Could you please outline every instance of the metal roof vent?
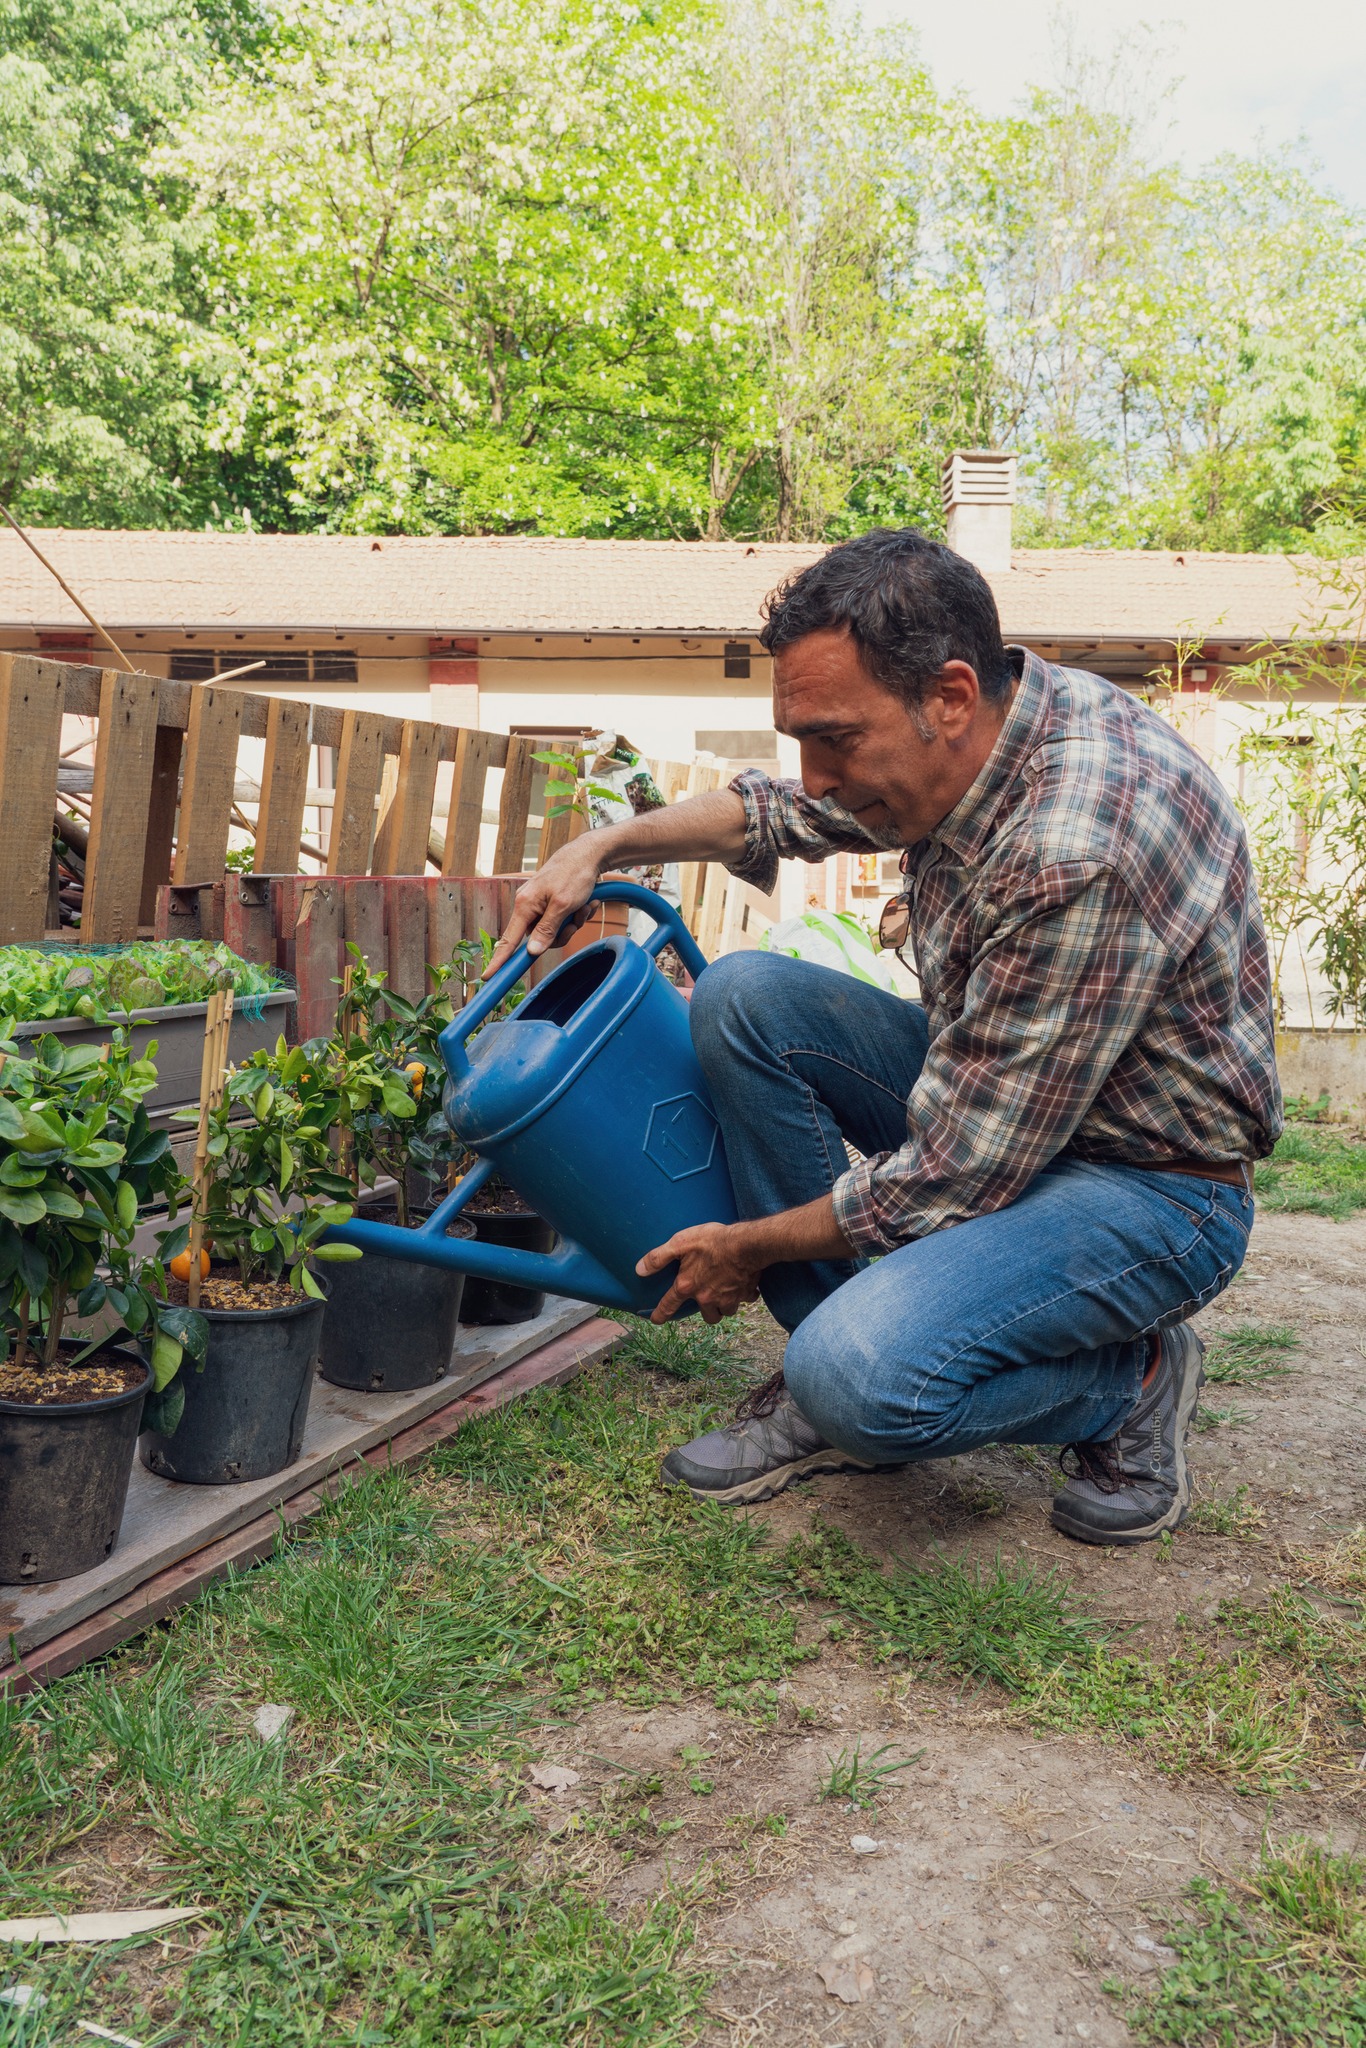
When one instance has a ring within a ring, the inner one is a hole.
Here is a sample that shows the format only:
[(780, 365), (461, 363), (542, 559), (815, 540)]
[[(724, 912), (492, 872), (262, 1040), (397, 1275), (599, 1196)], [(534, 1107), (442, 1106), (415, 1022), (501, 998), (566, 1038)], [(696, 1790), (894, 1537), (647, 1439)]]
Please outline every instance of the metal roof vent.
[(992, 450), (955, 451), (945, 462), (942, 479), (948, 546), (986, 573), (1008, 571), (1011, 566), (1012, 510), (1015, 499), (1016, 455)]

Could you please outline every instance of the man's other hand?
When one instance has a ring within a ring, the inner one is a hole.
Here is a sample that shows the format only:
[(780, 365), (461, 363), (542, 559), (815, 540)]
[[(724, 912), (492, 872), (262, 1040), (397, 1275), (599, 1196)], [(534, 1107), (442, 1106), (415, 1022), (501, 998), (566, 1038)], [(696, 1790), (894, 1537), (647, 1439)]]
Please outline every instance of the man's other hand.
[(760, 1266), (755, 1265), (751, 1234), (746, 1226), (706, 1223), (681, 1231), (643, 1257), (636, 1266), (637, 1275), (649, 1278), (677, 1260), (679, 1269), (674, 1282), (650, 1316), (655, 1324), (665, 1323), (686, 1303), (695, 1300), (704, 1320), (711, 1325), (734, 1313), (742, 1304), (758, 1298)]
[(519, 888), (509, 920), (492, 953), (483, 978), (489, 978), (525, 938), (529, 953), (535, 958), (553, 946), (562, 926), (585, 908), (601, 874), (599, 849), (589, 842), (604, 835), (585, 834), (565, 845)]

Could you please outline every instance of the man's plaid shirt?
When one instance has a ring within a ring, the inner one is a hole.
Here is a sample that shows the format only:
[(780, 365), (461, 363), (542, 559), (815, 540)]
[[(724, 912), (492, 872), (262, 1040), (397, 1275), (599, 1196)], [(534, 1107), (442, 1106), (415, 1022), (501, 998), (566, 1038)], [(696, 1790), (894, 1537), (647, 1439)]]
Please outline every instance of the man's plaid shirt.
[[(1025, 649), (1010, 650), (1020, 681), (996, 747), (972, 787), (930, 836), (902, 853), (911, 935), (932, 1037), (926, 1062), (907, 1102), (907, 1141), (898, 1151), (859, 1162), (835, 1184), (835, 1217), (852, 1246), (875, 1253), (1011, 1203), (1056, 1155), (1153, 1168), (1171, 1161), (1235, 1162), (1267, 1155), (1281, 1128), (1267, 953), (1244, 830), (1231, 799), (1208, 766), (1167, 723), (1122, 690), (1086, 672), (1048, 665)], [(748, 771), (731, 783), (746, 805), (746, 849), (733, 874), (771, 890), (781, 856), (820, 860), (835, 850), (867, 851), (880, 843), (833, 801), (812, 801), (799, 785)]]

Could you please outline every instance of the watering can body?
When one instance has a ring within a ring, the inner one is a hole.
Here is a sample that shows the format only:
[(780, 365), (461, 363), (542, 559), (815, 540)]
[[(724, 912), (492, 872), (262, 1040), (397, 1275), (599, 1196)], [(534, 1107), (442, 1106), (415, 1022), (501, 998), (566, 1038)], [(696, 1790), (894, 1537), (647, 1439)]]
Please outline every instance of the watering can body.
[[(508, 1018), (484, 1022), (526, 971), (529, 957), (523, 946), (442, 1034), (441, 1048), (449, 1074), (443, 1105), (454, 1133), (480, 1160), (423, 1226), (413, 1231), (357, 1219), (330, 1234), (367, 1251), (648, 1314), (668, 1290), (674, 1268), (645, 1280), (634, 1273), (637, 1260), (680, 1230), (707, 1221), (734, 1222), (736, 1213), (720, 1129), (691, 1042), (687, 1003), (656, 968), (654, 955), (671, 943), (696, 979), (707, 965), (676, 910), (633, 883), (600, 884), (593, 901), (628, 903), (656, 920), (645, 945), (615, 936), (566, 959)], [(560, 1245), (548, 1256), (446, 1235), (447, 1226), (495, 1173), (558, 1231)]]

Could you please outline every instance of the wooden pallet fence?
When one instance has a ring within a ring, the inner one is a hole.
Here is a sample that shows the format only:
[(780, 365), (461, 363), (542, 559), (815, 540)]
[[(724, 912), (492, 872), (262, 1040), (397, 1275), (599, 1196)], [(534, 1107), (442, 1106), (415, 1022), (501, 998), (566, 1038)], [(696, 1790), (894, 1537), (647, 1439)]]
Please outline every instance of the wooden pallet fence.
[[(265, 874), (297, 873), (312, 746), (334, 748), (338, 765), (325, 872), (340, 877), (422, 876), (431, 864), (454, 878), (475, 875), (489, 772), (504, 771), (496, 834), (495, 873), (520, 873), (528, 852), (531, 744), (518, 738), (305, 703), (202, 683), (187, 683), (23, 655), (0, 655), (0, 944), (36, 942), (46, 934), (52, 818), (59, 809), (58, 756), (64, 715), (96, 720), (94, 778), (81, 929), (67, 936), (98, 944), (130, 940), (158, 920), (158, 891), (169, 885), (181, 894), (165, 914), (183, 936), (200, 917), (195, 895), (221, 882), (235, 809), (240, 741), (265, 741), (256, 831), (257, 861)], [(434, 831), (433, 812), (440, 764), (451, 763), (453, 789), (444, 831)]]

